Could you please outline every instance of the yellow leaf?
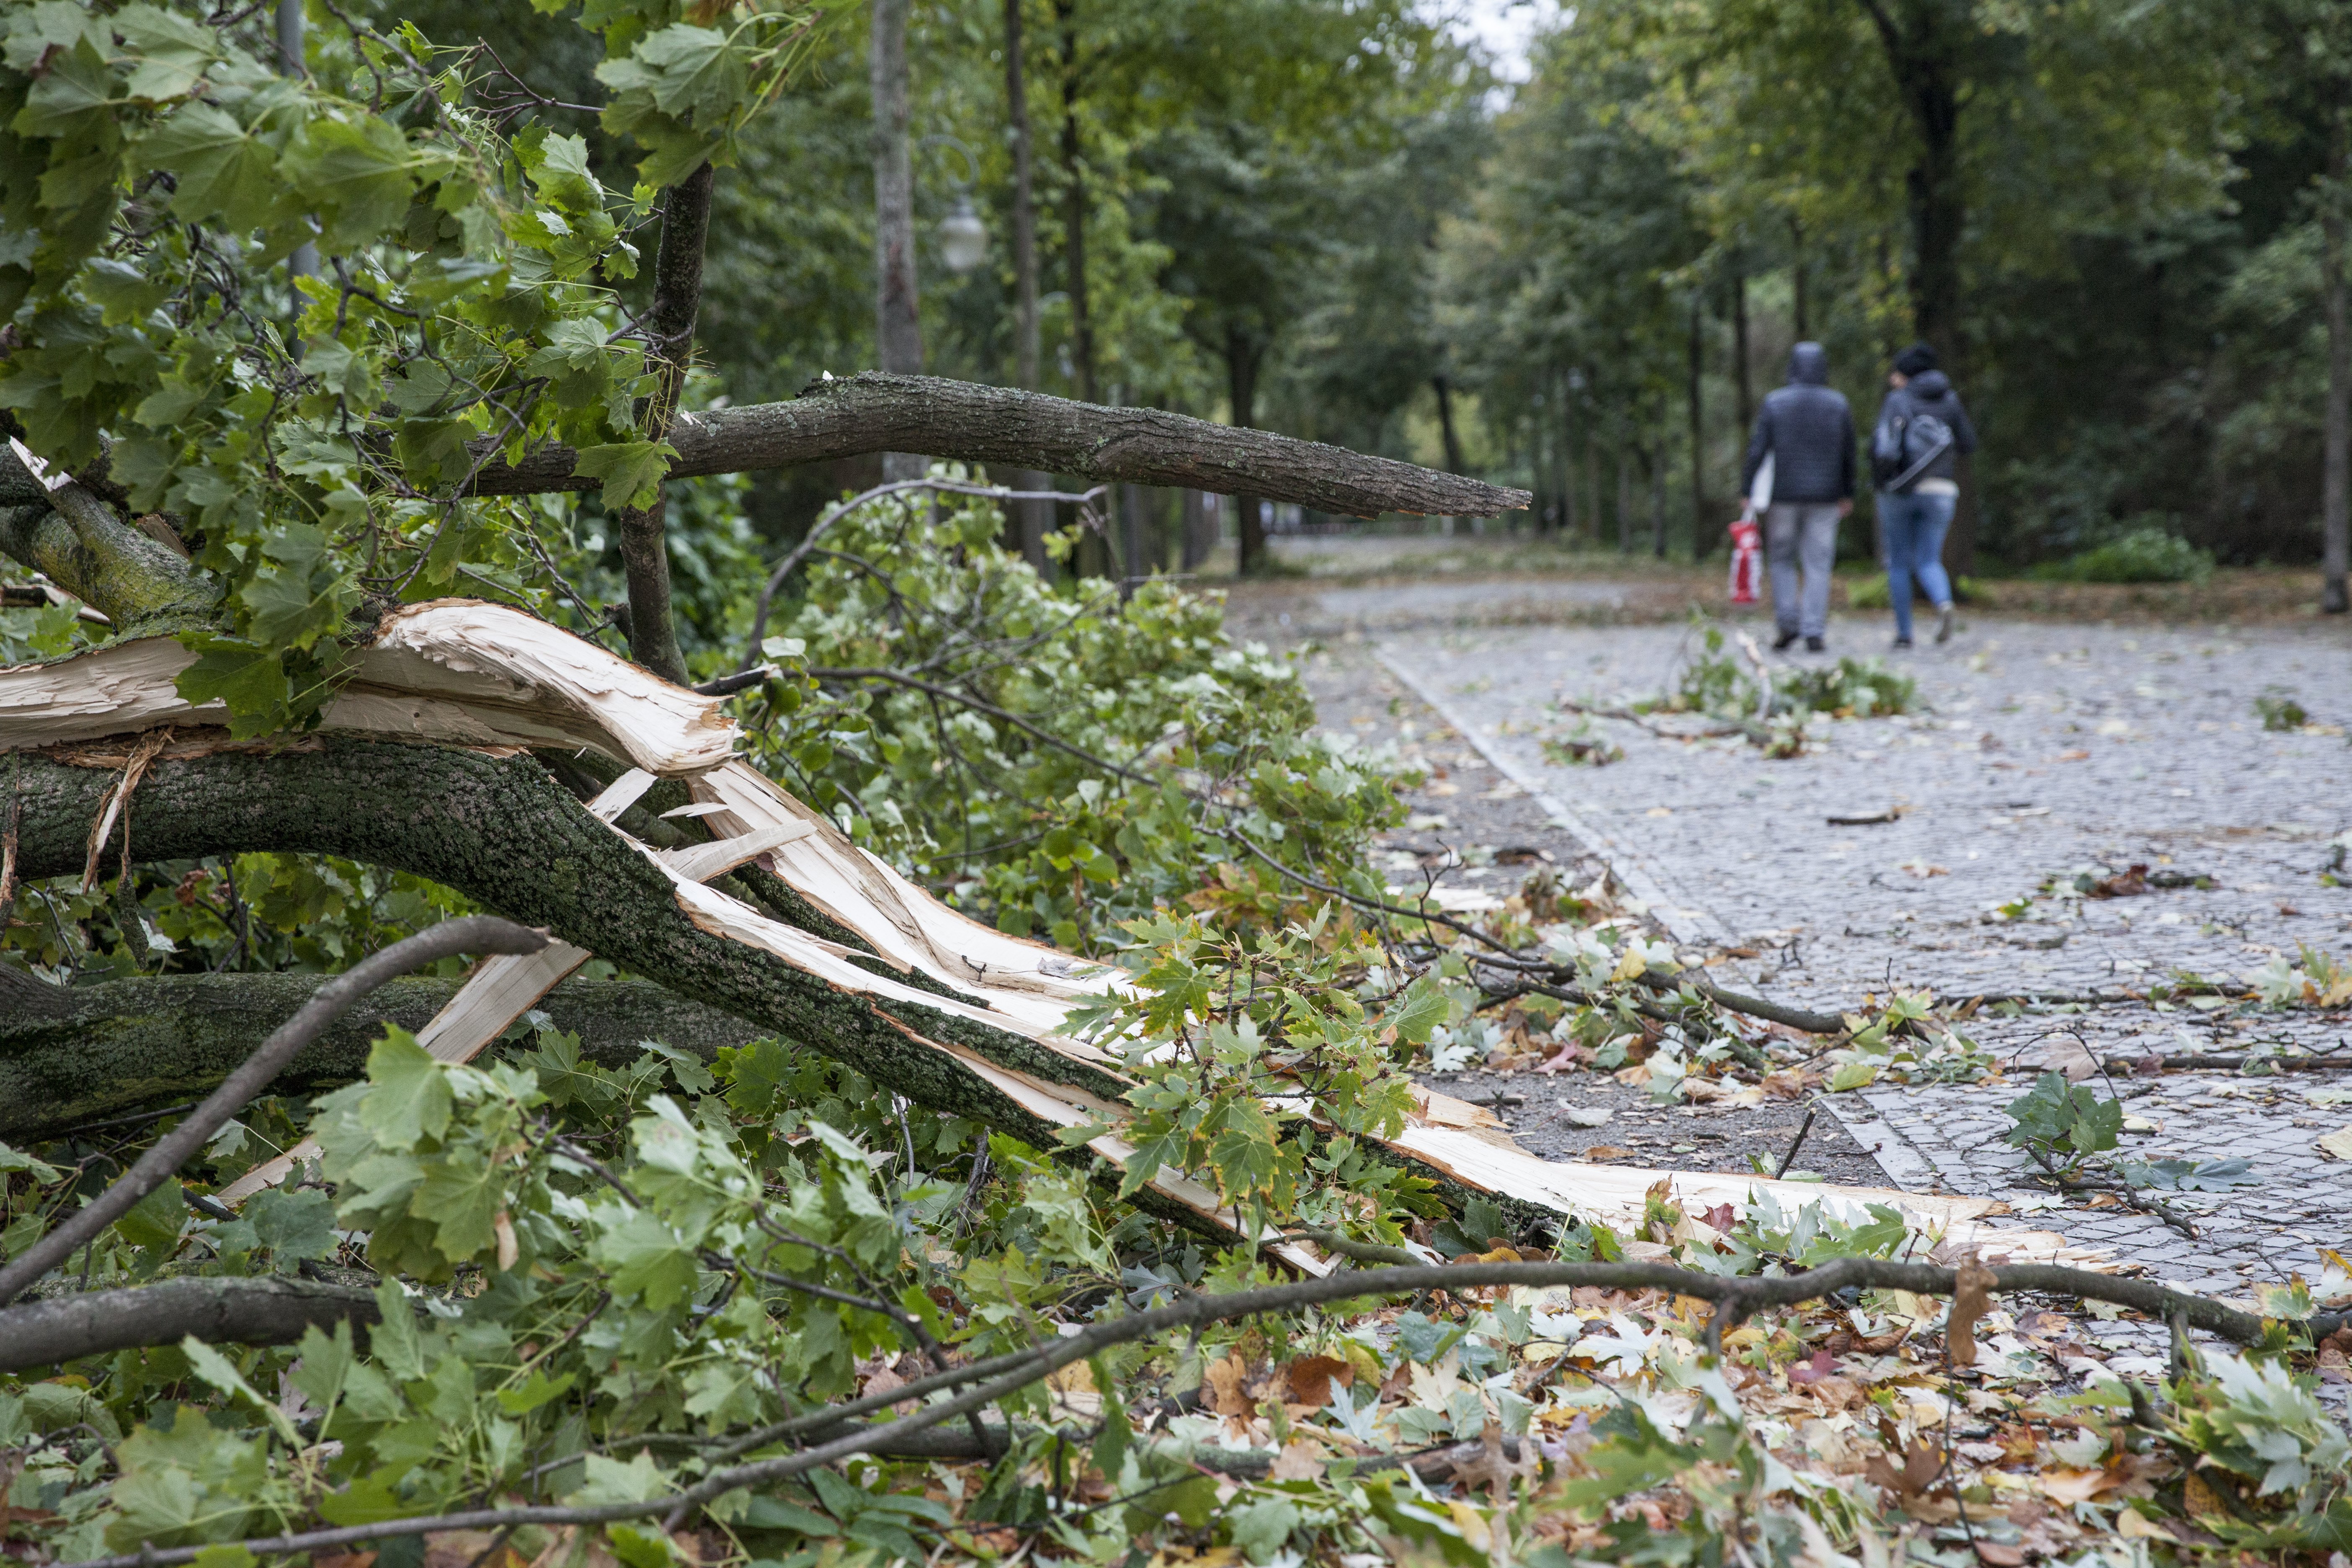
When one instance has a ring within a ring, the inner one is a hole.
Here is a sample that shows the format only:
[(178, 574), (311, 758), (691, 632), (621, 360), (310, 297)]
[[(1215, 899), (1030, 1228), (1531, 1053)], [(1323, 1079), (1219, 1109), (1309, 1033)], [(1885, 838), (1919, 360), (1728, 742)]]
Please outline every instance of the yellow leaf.
[(1491, 1542), (1491, 1530), (1487, 1519), (1482, 1511), (1465, 1501), (1455, 1500), (1447, 1503), (1454, 1522), (1466, 1542), (1475, 1551), (1486, 1552)]

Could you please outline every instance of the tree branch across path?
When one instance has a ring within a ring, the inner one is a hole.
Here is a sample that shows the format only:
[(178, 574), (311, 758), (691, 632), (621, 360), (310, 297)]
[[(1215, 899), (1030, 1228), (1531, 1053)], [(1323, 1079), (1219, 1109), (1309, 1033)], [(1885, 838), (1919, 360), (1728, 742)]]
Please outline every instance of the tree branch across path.
[[(939, 378), (868, 373), (816, 383), (795, 400), (677, 416), (668, 436), (679, 454), (667, 477), (679, 478), (750, 471), (892, 450), (1090, 479), (1251, 494), (1351, 516), (1371, 517), (1391, 511), (1427, 515), (1487, 516), (1528, 505), (1529, 493), (1325, 445), (1148, 408), (1099, 406), (1034, 393)], [(487, 464), (475, 478), (475, 494), (515, 494), (595, 488), (600, 481), (575, 474), (576, 453), (569, 447), (550, 444), (513, 464)]]

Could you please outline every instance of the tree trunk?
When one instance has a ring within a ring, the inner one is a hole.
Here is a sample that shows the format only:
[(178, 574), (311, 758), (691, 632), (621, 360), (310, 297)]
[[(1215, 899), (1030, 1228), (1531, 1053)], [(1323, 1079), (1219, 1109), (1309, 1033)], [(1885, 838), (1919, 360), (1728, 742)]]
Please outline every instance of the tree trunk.
[(1792, 260), (1791, 265), (1794, 324), (1797, 341), (1810, 341), (1811, 337), (1809, 311), (1808, 270), (1802, 224), (1792, 216), (1790, 220)]
[(1692, 553), (1695, 560), (1704, 560), (1711, 552), (1714, 537), (1705, 489), (1705, 437), (1703, 396), (1704, 343), (1703, 296), (1694, 291), (1691, 305), (1687, 363), (1687, 408), (1692, 519)]
[[(910, 1048), (908, 1032), (963, 1047), (1001, 1067), (1076, 1083), (1092, 1093), (1123, 1093), (1119, 1080), (1051, 1052), (1026, 1037), (946, 1012), (843, 989), (763, 951), (703, 928), (681, 908), (670, 879), (554, 782), (536, 758), (328, 736), (314, 749), (265, 755), (224, 751), (154, 763), (131, 805), (142, 859), (190, 859), (261, 850), (334, 854), (426, 877), (524, 923), (548, 930), (634, 973), (845, 1061), (882, 1088), (931, 1107), (989, 1121), (1050, 1147), (1058, 1130), (945, 1051)], [(120, 773), (42, 760), (11, 770), (20, 812), (20, 874), (28, 879), (80, 871), (90, 827)], [(866, 967), (898, 979), (877, 958)]]
[[(1255, 384), (1262, 349), (1237, 327), (1227, 327), (1225, 347), (1231, 420), (1235, 428), (1254, 428)], [(1238, 574), (1245, 576), (1262, 573), (1266, 563), (1265, 535), (1259, 495), (1236, 493), (1233, 497), (1238, 525)]]
[(1664, 560), (1667, 552), (1666, 479), (1666, 461), (1663, 437), (1656, 447), (1644, 451), (1643, 460), (1651, 480), (1652, 500), (1652, 547), (1654, 559)]
[(1575, 405), (1576, 389), (1573, 371), (1562, 377), (1559, 431), (1562, 502), (1562, 530), (1564, 539), (1573, 545), (1579, 534), (1580, 468), (1576, 458), (1578, 434)]
[(2343, 615), (2352, 605), (2347, 596), (2347, 565), (2352, 565), (2352, 529), (2347, 529), (2347, 487), (2352, 487), (2352, 322), (2347, 322), (2345, 206), (2348, 153), (2352, 153), (2352, 112), (2339, 106), (2331, 130), (2326, 182), (2322, 199), (2323, 261), (2322, 289), (2327, 337), (2328, 374), (2324, 416), (2323, 534), (2323, 612)]
[(1731, 291), (1733, 323), (1733, 368), (1739, 437), (1744, 445), (1753, 426), (1756, 412), (1752, 378), (1750, 337), (1744, 272), (1733, 272)]
[[(917, 374), (923, 369), (909, 132), (908, 74), (905, 45), (910, 0), (872, 0), (869, 61), (873, 117), (872, 159), (876, 205), (877, 346), (879, 367), (888, 374)], [(885, 482), (920, 478), (926, 466), (921, 455), (887, 451), (882, 456)]]
[(1431, 377), (1440, 420), (1446, 470), (1458, 475), (1465, 471), (1463, 452), (1454, 418), (1448, 376), (1441, 374)]
[(1630, 452), (1622, 445), (1616, 452), (1618, 545), (1621, 554), (1631, 555), (1633, 549), (1633, 476)]
[[(643, 421), (647, 436), (656, 440), (667, 439), (692, 360), (715, 169), (707, 163), (666, 195), (656, 258), (655, 298), (645, 325), (656, 378), (654, 403)], [(650, 508), (616, 510), (628, 594), (628, 633), (633, 658), (651, 672), (681, 685), (688, 679), (676, 634), (665, 533), (665, 502), (658, 494)]]
[[(1038, 389), (1041, 353), (1033, 137), (1026, 91), (1023, 0), (1004, 0), (1004, 46), (1009, 141), (1013, 165), (1011, 226), (1015, 292), (1016, 385), (1028, 392)], [(1043, 542), (1052, 524), (1049, 501), (1011, 502), (1017, 546), (1034, 572), (1048, 576), (1053, 565)], [(1049, 477), (1037, 469), (1015, 470), (1014, 488), (1036, 491), (1049, 488)]]
[[(9, 992), (0, 1008), (0, 1138), (22, 1143), (58, 1136), (75, 1126), (206, 1095), (325, 982), (322, 974), (173, 974), (58, 989), (28, 981), (26, 993)], [(643, 981), (567, 981), (536, 1004), (558, 1029), (578, 1036), (583, 1058), (614, 1069), (635, 1060), (644, 1040), (657, 1039), (709, 1061), (719, 1046), (741, 1046), (765, 1030)], [(388, 982), (348, 1010), (269, 1087), (273, 1094), (309, 1095), (363, 1077), (370, 1047), (387, 1023), (417, 1033), (457, 991), (456, 980), (406, 977)]]
[(1059, 31), (1063, 120), (1059, 135), (1065, 176), (1064, 208), (1066, 287), (1071, 313), (1073, 359), (1081, 399), (1090, 403), (1099, 401), (1096, 381), (1096, 356), (1087, 261), (1087, 194), (1080, 113), (1083, 82), (1075, 16), (1076, 0), (1056, 0), (1055, 10)]

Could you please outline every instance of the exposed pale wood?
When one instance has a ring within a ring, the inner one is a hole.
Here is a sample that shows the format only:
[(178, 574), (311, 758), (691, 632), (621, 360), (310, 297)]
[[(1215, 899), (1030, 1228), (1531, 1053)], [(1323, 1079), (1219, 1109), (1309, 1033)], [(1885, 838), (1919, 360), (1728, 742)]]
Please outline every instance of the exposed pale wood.
[(724, 874), (774, 849), (810, 836), (814, 830), (806, 822), (779, 825), (710, 842), (652, 851), (668, 868), (690, 881), (703, 882)]
[[(471, 1059), (593, 956), (585, 950), (556, 940), (534, 954), (495, 955), (478, 963), (457, 992), (415, 1038), (436, 1059), (459, 1064)], [(215, 1195), (219, 1202), (235, 1208), (259, 1191), (278, 1185), (299, 1165), (314, 1161), (320, 1152), (316, 1141), (306, 1137), (290, 1149), (245, 1173)]]
[[(368, 690), (330, 708), (329, 726), (394, 731), (459, 744), (542, 745), (551, 739), (592, 746), (633, 767), (590, 806), (595, 818), (663, 871), (681, 912), (699, 931), (770, 953), (840, 992), (860, 995), (916, 1049), (937, 1051), (1051, 1127), (1117, 1123), (1117, 1107), (1085, 1084), (1116, 1095), (1128, 1080), (1118, 1058), (1065, 1032), (1068, 1006), (1119, 979), (1035, 942), (1010, 937), (946, 907), (730, 752), (734, 734), (718, 702), (655, 679), (603, 649), (510, 609), (459, 601), (405, 607), (388, 617), (362, 667)], [(1950, 1242), (2029, 1258), (2067, 1257), (2058, 1237), (1990, 1230), (1983, 1201), (1545, 1162), (1515, 1147), (1486, 1115), (1442, 1096), (1429, 1096), (1391, 1152), (1468, 1189), (1637, 1230), (1646, 1191), (1659, 1181), (1702, 1206), (1765, 1190), (1790, 1205), (1822, 1197), (1895, 1204)], [(0, 672), (0, 714), (38, 711), (38, 722), (11, 728), (11, 742), (89, 738), (100, 723), (120, 731), (194, 716), (156, 693), (168, 661), (137, 643), (46, 667)], [(685, 851), (654, 851), (613, 825), (659, 774), (687, 776), (705, 825), (723, 841)], [(754, 858), (869, 952), (779, 921), (699, 879)], [(445, 1039), (467, 1053), (505, 1028), (538, 995), (521, 977), (478, 977), (452, 1000)], [(1038, 1053), (1017, 1071), (908, 1018), (957, 1020), (1033, 1043)], [(1237, 1219), (1190, 1178), (1163, 1172), (1154, 1194), (1231, 1231)], [(1114, 1136), (1097, 1134), (1094, 1147), (1115, 1163), (1132, 1152)], [(97, 674), (121, 705), (103, 706), (82, 695)], [(876, 971), (875, 958), (904, 978)]]
[[(731, 756), (736, 736), (722, 700), (669, 684), (587, 641), (513, 608), (468, 600), (445, 600), (399, 607), (383, 617), (373, 644), (358, 652), (356, 674), (326, 708), (321, 727), (467, 745), (586, 746), (656, 774), (677, 774), (711, 766)], [(221, 703), (189, 704), (173, 684), (195, 658), (173, 639), (158, 637), (114, 644), (64, 661), (0, 669), (0, 749), (42, 746), (148, 729), (163, 723), (220, 723), (227, 717)]]

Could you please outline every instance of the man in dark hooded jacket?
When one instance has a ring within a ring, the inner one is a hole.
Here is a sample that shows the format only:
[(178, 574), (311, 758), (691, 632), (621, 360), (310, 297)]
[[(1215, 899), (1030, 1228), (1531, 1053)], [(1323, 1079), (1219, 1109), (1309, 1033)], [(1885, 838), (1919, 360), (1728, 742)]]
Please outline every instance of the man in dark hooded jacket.
[[(1954, 628), (1952, 586), (1939, 557), (1958, 500), (1957, 458), (1975, 451), (1978, 439), (1967, 412), (1929, 344), (1918, 342), (1896, 356), (1874, 435), (1874, 473), (1877, 511), (1899, 647), (1912, 647), (1913, 579), (1937, 610), (1937, 643), (1948, 641)], [(1917, 456), (1905, 456), (1906, 427)]]
[(1852, 510), (1856, 465), (1856, 437), (1846, 397), (1827, 386), (1827, 353), (1819, 342), (1804, 342), (1791, 349), (1789, 383), (1768, 395), (1757, 417), (1742, 471), (1742, 493), (1752, 494), (1758, 471), (1769, 456), (1774, 466), (1765, 521), (1766, 549), (1777, 628), (1775, 649), (1785, 649), (1802, 634), (1810, 651), (1823, 649), (1832, 570), (1835, 560), (1838, 523)]

